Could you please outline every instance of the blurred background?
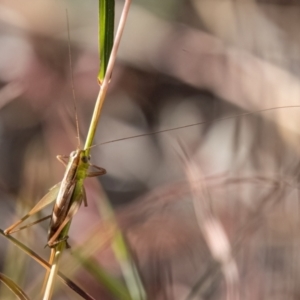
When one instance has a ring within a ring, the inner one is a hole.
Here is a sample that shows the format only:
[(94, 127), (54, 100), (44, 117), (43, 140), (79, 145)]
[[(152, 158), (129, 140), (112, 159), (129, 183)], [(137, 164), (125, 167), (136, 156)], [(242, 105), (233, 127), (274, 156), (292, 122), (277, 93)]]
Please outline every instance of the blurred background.
[[(299, 208), (300, 60), (300, 38), (298, 32), (300, 20), (300, 2), (296, 0), (133, 0), (105, 105), (98, 129), (96, 144), (163, 130), (165, 132), (95, 146), (92, 150), (92, 163), (107, 169), (107, 174), (98, 179), (86, 179), (86, 186), (89, 206), (80, 210), (73, 220), (70, 233), (71, 247), (102, 239), (98, 226), (102, 216), (97, 204), (107, 197), (114, 207), (121, 227), (134, 254), (149, 299), (300, 299)], [(69, 154), (77, 145), (68, 48), (70, 42), (74, 81), (82, 144), (86, 135), (99, 87), (96, 78), (98, 70), (97, 35), (98, 1), (44, 0), (18, 1), (0, 0), (0, 179), (1, 195), (0, 226), (3, 230), (30, 209), (63, 176), (64, 168), (55, 158), (58, 154)], [(35, 300), (44, 270), (1, 237), (1, 271), (17, 281)], [(66, 261), (62, 268), (97, 299), (113, 299), (103, 287), (81, 269), (71, 270), (71, 265), (79, 264), (67, 253)], [(16, 236), (46, 259), (50, 252), (45, 248), (48, 221), (23, 231)], [(122, 275), (109, 247), (100, 250), (96, 247), (91, 254), (116, 278)], [(61, 286), (54, 299), (77, 299), (75, 294)], [(116, 1), (117, 23), (124, 1)], [(10, 299), (2, 285), (0, 299)], [(70, 38), (68, 42), (66, 8), (69, 16)], [(168, 130), (197, 123), (201, 125)], [(42, 212), (43, 216), (51, 212), (50, 208)]]

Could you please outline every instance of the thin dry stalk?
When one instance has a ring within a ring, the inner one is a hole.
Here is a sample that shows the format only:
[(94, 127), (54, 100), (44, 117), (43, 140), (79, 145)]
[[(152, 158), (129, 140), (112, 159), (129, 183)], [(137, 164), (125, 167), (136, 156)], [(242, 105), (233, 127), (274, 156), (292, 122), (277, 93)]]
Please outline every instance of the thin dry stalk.
[(198, 224), (214, 260), (221, 264), (227, 288), (227, 300), (240, 300), (238, 287), (239, 281), (239, 277), (237, 265), (233, 257), (229, 240), (221, 223), (212, 212), (209, 199), (210, 199), (209, 193), (202, 175), (197, 165), (188, 155), (186, 151), (185, 152), (182, 145), (181, 147), (184, 154), (180, 156), (183, 161), (186, 175), (190, 188), (195, 212)]
[[(102, 84), (100, 88), (91, 122), (85, 146), (87, 157), (88, 155), (93, 142), (99, 119), (102, 108), (106, 95), (111, 77), (113, 69), (116, 59), (118, 49), (128, 14), (131, 0), (126, 0), (124, 6), (117, 31), (114, 44), (111, 53), (106, 73)], [(55, 279), (56, 275), (58, 271), (58, 265), (61, 254), (64, 249), (64, 244), (63, 247), (61, 242), (55, 249), (54, 261), (47, 281), (44, 297), (43, 300), (50, 300), (52, 296)]]

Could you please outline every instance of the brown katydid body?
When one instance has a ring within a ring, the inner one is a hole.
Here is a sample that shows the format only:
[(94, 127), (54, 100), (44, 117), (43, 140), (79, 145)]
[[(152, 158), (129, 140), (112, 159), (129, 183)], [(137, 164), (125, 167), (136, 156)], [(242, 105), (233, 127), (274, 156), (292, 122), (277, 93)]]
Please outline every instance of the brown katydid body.
[[(100, 167), (94, 166), (89, 163), (90, 157), (86, 155), (85, 150), (76, 149), (78, 150), (71, 152), (64, 176), (60, 186), (51, 217), (48, 234), (48, 246), (53, 247), (63, 240), (58, 238), (62, 230), (71, 219), (80, 206), (83, 199), (85, 206), (87, 206), (86, 194), (83, 182), (86, 177), (90, 177), (99, 176), (105, 174), (106, 170)], [(77, 186), (79, 192), (75, 201), (71, 203), (72, 196)], [(98, 171), (88, 173), (89, 166), (93, 166)], [(58, 159), (65, 164), (62, 156), (58, 156)]]
[[(77, 170), (79, 165), (81, 150), (77, 150), (70, 153), (69, 162), (66, 166), (65, 174), (61, 183), (55, 203), (53, 209), (52, 213), (49, 227), (48, 232), (48, 241), (47, 243), (49, 247), (53, 247), (58, 243), (57, 238), (61, 230), (59, 230), (61, 225), (66, 218), (70, 208), (70, 204), (72, 197), (76, 184), (76, 178)], [(82, 197), (79, 201), (79, 207), (85, 196), (84, 188), (82, 185)], [(61, 156), (56, 157), (64, 163)], [(86, 199), (85, 201), (85, 207), (86, 205)]]
[[(47, 246), (52, 247), (58, 243), (57, 238), (60, 232), (59, 229), (62, 223), (66, 219), (69, 209), (72, 196), (76, 183), (76, 176), (80, 158), (80, 150), (77, 150), (70, 153), (69, 162), (66, 166), (65, 174), (61, 183), (55, 203), (53, 209), (49, 226), (48, 233), (48, 239)], [(84, 198), (85, 193), (82, 189), (82, 194)], [(82, 199), (79, 199), (79, 206), (81, 203)], [(63, 162), (60, 157), (57, 158)]]
[[(86, 177), (93, 177), (102, 175), (106, 173), (105, 169), (96, 166), (89, 163), (90, 157), (86, 155), (86, 151), (78, 149), (70, 153), (68, 164), (64, 160), (67, 156), (58, 156), (57, 159), (67, 166), (62, 182), (53, 186), (50, 190), (27, 214), (4, 231), (7, 235), (28, 227), (46, 219), (51, 218), (48, 234), (48, 239), (47, 244), (51, 249), (59, 243), (67, 239), (59, 239), (59, 235), (63, 229), (76, 213), (80, 206), (82, 201), (82, 199), (87, 207), (86, 195), (83, 183)], [(21, 223), (34, 214), (42, 209), (55, 200), (55, 203), (52, 214), (28, 225), (22, 227), (18, 227)], [(71, 203), (72, 196), (76, 190), (76, 200)], [(90, 166), (96, 169), (96, 171), (88, 172)]]

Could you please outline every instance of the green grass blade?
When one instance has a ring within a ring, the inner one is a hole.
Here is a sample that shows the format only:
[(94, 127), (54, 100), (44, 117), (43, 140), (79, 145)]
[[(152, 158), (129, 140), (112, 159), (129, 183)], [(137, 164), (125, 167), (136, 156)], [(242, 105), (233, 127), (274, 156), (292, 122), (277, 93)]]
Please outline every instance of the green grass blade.
[(114, 29), (115, 7), (115, 0), (99, 0), (99, 17), (98, 21), (99, 27), (98, 35), (99, 47), (99, 55), (100, 63), (98, 76), (98, 80), (100, 83), (103, 81), (106, 71), (109, 59), (113, 45), (114, 37)]
[(73, 255), (77, 258), (89, 273), (96, 279), (104, 285), (111, 293), (115, 297), (120, 300), (132, 300), (128, 291), (124, 285), (118, 280), (114, 278), (110, 275), (101, 267), (97, 261), (91, 258), (85, 258), (81, 253), (81, 251), (75, 250), (77, 251), (73, 251)]
[(112, 244), (115, 255), (118, 260), (128, 289), (133, 300), (143, 300), (147, 299), (145, 291), (137, 269), (132, 258), (126, 242), (120, 229), (116, 234)]
[(8, 277), (1, 273), (0, 274), (0, 281), (4, 283), (18, 298), (18, 299), (23, 300), (30, 300), (29, 298), (21, 288), (12, 280)]
[(129, 248), (121, 230), (120, 230), (112, 207), (111, 206), (109, 201), (103, 192), (100, 197), (104, 200), (101, 203), (97, 202), (98, 206), (98, 210), (105, 220), (110, 222), (115, 225), (117, 229), (112, 241), (112, 248), (114, 252), (116, 258), (119, 262), (124, 279), (132, 300), (143, 300), (147, 299), (146, 293), (144, 289), (143, 284), (136, 267)]

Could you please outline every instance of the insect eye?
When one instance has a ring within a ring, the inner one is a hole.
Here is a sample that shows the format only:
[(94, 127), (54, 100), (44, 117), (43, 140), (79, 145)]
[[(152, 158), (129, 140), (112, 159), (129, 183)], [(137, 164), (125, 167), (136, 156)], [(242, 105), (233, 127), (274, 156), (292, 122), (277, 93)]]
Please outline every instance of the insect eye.
[(89, 159), (87, 156), (83, 156), (82, 158), (82, 162), (87, 163), (88, 163)]

